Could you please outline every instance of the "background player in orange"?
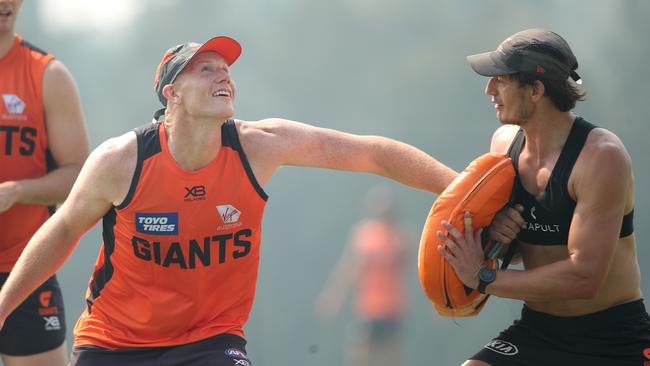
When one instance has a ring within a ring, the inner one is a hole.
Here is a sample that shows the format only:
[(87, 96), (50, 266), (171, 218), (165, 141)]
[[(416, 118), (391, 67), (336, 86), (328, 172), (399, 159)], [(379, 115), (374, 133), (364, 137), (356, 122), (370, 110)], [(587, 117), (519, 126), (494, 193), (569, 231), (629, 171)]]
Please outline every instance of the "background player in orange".
[(635, 188), (631, 159), (620, 139), (611, 132), (593, 125), (571, 111), (586, 94), (578, 88), (577, 60), (567, 42), (556, 33), (541, 29), (529, 29), (507, 37), (495, 51), (467, 57), (476, 73), (489, 77), (485, 91), (495, 105), (497, 119), (504, 125), (495, 132), (491, 145), (491, 151), (508, 154), (513, 160), (517, 174), (513, 197), (516, 207), (507, 209), (498, 214), (491, 227), (491, 238), (507, 243), (517, 239), (525, 270), (495, 270), (485, 267), (480, 241), (472, 230), (470, 215), (465, 218), (465, 235), (446, 224), (452, 239), (444, 239), (450, 251), (437, 248), (454, 267), (459, 277), (467, 286), (495, 296), (525, 300), (520, 319), (493, 339), (463, 365), (467, 366), (504, 365), (588, 365), (592, 366), (647, 365), (647, 349), (650, 344), (650, 320), (642, 299), (633, 222)]
[(214, 365), (248, 365), (243, 329), (252, 305), (258, 271), (261, 222), (267, 196), (263, 188), (280, 166), (307, 166), (379, 174), (413, 187), (437, 193), (442, 191), (457, 174), (425, 153), (409, 145), (378, 136), (358, 136), (278, 118), (253, 122), (233, 119), (236, 88), (228, 67), (240, 56), (240, 44), (228, 37), (216, 37), (201, 45), (193, 43), (176, 46), (167, 51), (156, 71), (154, 88), (164, 108), (155, 114), (157, 121), (103, 143), (89, 157), (68, 199), (57, 213), (33, 237), (0, 294), (0, 323), (28, 293), (63, 264), (82, 234), (103, 217), (103, 244), (87, 293), (87, 306), (76, 326), (72, 365), (161, 365), (209, 364)]
[(374, 186), (365, 197), (365, 218), (355, 227), (348, 244), (333, 271), (328, 282), (319, 296), (316, 309), (319, 316), (329, 318), (339, 313), (349, 292), (354, 291), (354, 312), (356, 319), (345, 346), (344, 365), (351, 365), (399, 366), (402, 361), (401, 340), (402, 323), (407, 307), (407, 290), (404, 283), (407, 266), (407, 253), (406, 236), (401, 230), (394, 196), (386, 186)]
[[(88, 141), (77, 88), (70, 74), (63, 64), (51, 55), (30, 44), (15, 33), (14, 26), (22, 4), (22, 0), (0, 0), (0, 103), (0, 287), (4, 283), (23, 249), (36, 230), (46, 221), (55, 205), (65, 199), (88, 154)], [(0, 335), (0, 353), (6, 366), (42, 365), (65, 365), (67, 352), (65, 344), (66, 331), (62, 295), (53, 272), (40, 278), (30, 290), (31, 294), (6, 320)]]

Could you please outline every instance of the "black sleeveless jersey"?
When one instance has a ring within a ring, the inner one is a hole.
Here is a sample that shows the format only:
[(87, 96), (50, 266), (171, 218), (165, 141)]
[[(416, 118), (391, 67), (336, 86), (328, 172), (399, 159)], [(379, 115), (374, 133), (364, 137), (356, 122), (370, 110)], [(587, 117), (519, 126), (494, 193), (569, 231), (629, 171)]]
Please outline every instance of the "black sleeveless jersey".
[[(554, 167), (545, 189), (540, 195), (535, 196), (526, 191), (519, 176), (518, 167), (519, 156), (525, 140), (525, 136), (522, 129), (518, 131), (507, 153), (512, 160), (517, 173), (514, 190), (514, 203), (520, 204), (524, 207), (523, 218), (528, 223), (526, 228), (519, 233), (518, 239), (531, 244), (544, 245), (566, 245), (568, 241), (568, 235), (576, 203), (569, 194), (568, 181), (574, 165), (584, 145), (588, 135), (596, 126), (577, 116), (566, 142)], [(633, 217), (634, 209), (623, 217), (621, 228), (620, 237), (624, 237), (633, 233)]]

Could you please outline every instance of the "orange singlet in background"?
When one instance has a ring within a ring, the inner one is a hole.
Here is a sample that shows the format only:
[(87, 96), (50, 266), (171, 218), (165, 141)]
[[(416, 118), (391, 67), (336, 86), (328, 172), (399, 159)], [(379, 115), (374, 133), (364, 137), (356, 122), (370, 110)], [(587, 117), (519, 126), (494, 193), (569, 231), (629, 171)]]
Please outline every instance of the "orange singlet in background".
[[(44, 71), (47, 65), (54, 57), (36, 48), (16, 34), (13, 46), (8, 53), (0, 61), (0, 182), (40, 177), (55, 167), (49, 155), (42, 95), (42, 84)], [(50, 216), (50, 209), (43, 205), (35, 205), (15, 204), (7, 211), (0, 213), (0, 272), (10, 272), (28, 241), (37, 230)]]
[(385, 319), (397, 319), (401, 317), (406, 307), (406, 295), (403, 283), (403, 269), (405, 258), (404, 238), (392, 225), (378, 220), (366, 220), (355, 232), (353, 240), (353, 248), (360, 263), (359, 270), (359, 277), (357, 282), (356, 303), (357, 317), (362, 320), (369, 321)]

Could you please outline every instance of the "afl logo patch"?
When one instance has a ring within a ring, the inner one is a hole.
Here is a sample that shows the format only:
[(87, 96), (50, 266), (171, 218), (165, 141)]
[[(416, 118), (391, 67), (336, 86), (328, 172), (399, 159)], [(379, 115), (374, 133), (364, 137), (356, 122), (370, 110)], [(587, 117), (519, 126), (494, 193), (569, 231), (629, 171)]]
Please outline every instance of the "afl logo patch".
[(516, 346), (512, 343), (496, 339), (490, 342), (483, 347), (487, 349), (503, 355), (511, 356), (517, 354), (518, 350)]
[(247, 358), (246, 354), (242, 351), (238, 349), (234, 348), (229, 348), (225, 350), (225, 354), (230, 357), (236, 358), (240, 358), (247, 359)]
[(142, 233), (160, 235), (178, 235), (178, 213), (136, 213), (136, 231)]

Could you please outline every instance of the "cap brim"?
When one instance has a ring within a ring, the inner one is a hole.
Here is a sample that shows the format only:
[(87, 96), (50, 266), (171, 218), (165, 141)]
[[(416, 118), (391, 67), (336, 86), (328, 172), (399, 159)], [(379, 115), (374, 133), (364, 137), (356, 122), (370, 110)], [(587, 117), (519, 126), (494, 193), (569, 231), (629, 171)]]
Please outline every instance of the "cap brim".
[(494, 76), (512, 74), (518, 71), (510, 68), (498, 59), (497, 52), (493, 51), (484, 53), (467, 56), (467, 60), (474, 71), (479, 74), (485, 76)]
[(197, 55), (201, 53), (212, 51), (218, 53), (226, 62), (229, 66), (233, 64), (238, 58), (242, 52), (242, 48), (240, 44), (235, 40), (229, 37), (223, 36), (219, 36), (211, 39), (205, 42), (194, 54), (192, 58)]

